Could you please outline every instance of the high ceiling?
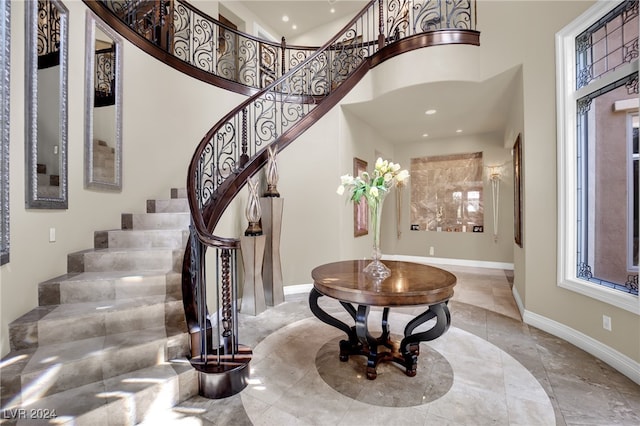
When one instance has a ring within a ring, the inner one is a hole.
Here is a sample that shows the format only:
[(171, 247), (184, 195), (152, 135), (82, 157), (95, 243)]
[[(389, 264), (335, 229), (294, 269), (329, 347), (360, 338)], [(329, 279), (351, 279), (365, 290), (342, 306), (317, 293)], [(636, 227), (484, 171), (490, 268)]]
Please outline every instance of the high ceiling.
[[(503, 131), (516, 88), (517, 67), (483, 82), (476, 83), (466, 82), (446, 82), (426, 84), (406, 88), (389, 93), (368, 102), (346, 105), (345, 109), (358, 117), (371, 126), (380, 134), (393, 143), (428, 142), (432, 140), (459, 136)], [(243, 0), (242, 3), (260, 17), (267, 26), (289, 38), (325, 24), (339, 16), (353, 16), (364, 7), (367, 1), (361, 0), (331, 0), (317, 1), (313, 0), (291, 1)], [(436, 113), (432, 115), (424, 114), (427, 109), (436, 109)], [(288, 22), (281, 21), (284, 14), (290, 18)], [(329, 13), (330, 8), (335, 8), (335, 13)], [(290, 28), (295, 22), (297, 30)]]
[[(283, 35), (287, 39), (292, 39), (296, 36), (328, 23), (339, 17), (346, 16), (353, 17), (369, 2), (365, 0), (297, 0), (281, 1), (259, 0), (244, 0), (240, 2), (253, 12), (278, 34), (272, 34), (278, 41)], [(288, 16), (288, 22), (283, 21), (283, 16)], [(293, 30), (292, 25), (296, 25), (297, 29)]]

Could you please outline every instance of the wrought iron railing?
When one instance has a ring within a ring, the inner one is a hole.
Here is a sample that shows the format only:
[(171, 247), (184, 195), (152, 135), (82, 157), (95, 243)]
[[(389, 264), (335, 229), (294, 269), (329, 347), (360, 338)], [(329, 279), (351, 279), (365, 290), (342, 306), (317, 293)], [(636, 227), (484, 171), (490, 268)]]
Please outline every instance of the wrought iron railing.
[[(337, 34), (323, 46), (304, 58), (301, 62), (229, 113), (208, 132), (196, 148), (188, 170), (187, 191), (192, 218), (191, 238), (183, 269), (183, 294), (188, 323), (192, 332), (200, 336), (199, 352), (193, 352), (192, 364), (203, 371), (220, 370), (220, 365), (211, 360), (210, 367), (205, 367), (209, 359), (207, 348), (215, 345), (203, 341), (208, 317), (202, 304), (206, 301), (202, 255), (211, 246), (225, 257), (239, 248), (239, 240), (214, 236), (213, 230), (227, 207), (249, 178), (266, 163), (268, 146), (274, 146), (282, 150), (342, 98), (371, 67), (377, 54), (385, 49), (387, 57), (400, 53), (402, 48), (389, 54), (390, 44), (401, 45), (403, 40), (427, 34), (415, 34), (416, 30), (447, 32), (446, 43), (478, 44), (477, 32), (468, 27), (475, 25), (470, 1), (464, 2), (468, 8), (442, 10), (426, 6), (429, 2), (415, 2), (373, 0)], [(219, 359), (222, 348), (230, 347), (231, 357), (238, 352), (234, 345), (233, 330), (236, 323), (235, 311), (225, 304), (232, 303), (233, 297), (222, 305), (221, 312), (231, 312), (231, 318), (223, 317), (221, 334), (223, 344), (216, 345), (214, 352)], [(223, 289), (235, 288), (236, 284), (216, 271), (218, 283)], [(422, 47), (421, 39), (413, 39), (406, 49)], [(463, 3), (435, 1), (438, 6)], [(441, 27), (453, 23), (463, 28), (454, 29)], [(428, 43), (442, 43), (431, 38)], [(198, 312), (197, 319), (190, 314)]]
[[(128, 27), (160, 50), (173, 56), (184, 64), (214, 76), (238, 83), (252, 89), (264, 88), (304, 61), (316, 51), (318, 47), (288, 45), (283, 37), (280, 43), (260, 39), (233, 29), (195, 8), (185, 0), (98, 0), (102, 5)], [(383, 0), (380, 16), (369, 16), (373, 20), (367, 24), (376, 29), (386, 44), (418, 34), (446, 29), (474, 30), (476, 19), (472, 0)], [(96, 12), (94, 2), (84, 0)], [(377, 38), (369, 41), (378, 42)]]
[[(211, 128), (197, 146), (188, 169), (187, 192), (191, 213), (190, 240), (185, 252), (182, 279), (183, 299), (187, 322), (192, 339), (192, 365), (202, 372), (221, 373), (246, 367), (249, 352), (238, 343), (236, 297), (238, 239), (214, 236), (213, 230), (229, 204), (246, 183), (267, 161), (267, 148), (273, 146), (282, 150), (330, 109), (375, 65), (402, 52), (437, 44), (479, 44), (479, 35), (475, 30), (475, 1), (468, 0), (372, 0), (343, 29), (320, 48), (295, 46), (261, 40), (234, 30), (197, 10), (182, 0), (128, 0), (92, 2), (85, 0), (86, 4), (119, 31), (134, 31), (138, 41), (142, 37), (153, 49), (142, 48), (177, 68), (202, 79), (203, 73), (250, 88), (255, 94), (233, 110)], [(211, 318), (206, 303), (206, 281), (217, 282), (217, 316)], [(204, 260), (208, 247), (215, 250), (216, 268), (208, 278)], [(112, 12), (112, 17), (104, 17), (105, 10)]]

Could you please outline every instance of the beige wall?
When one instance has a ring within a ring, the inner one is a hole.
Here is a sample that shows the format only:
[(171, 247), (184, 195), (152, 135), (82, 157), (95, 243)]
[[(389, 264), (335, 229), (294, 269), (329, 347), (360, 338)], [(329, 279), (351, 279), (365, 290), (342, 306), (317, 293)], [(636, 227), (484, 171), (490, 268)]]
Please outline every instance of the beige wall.
[[(69, 160), (70, 203), (67, 211), (28, 211), (24, 209), (24, 112), (23, 2), (12, 2), (11, 201), (11, 263), (0, 268), (2, 354), (8, 352), (7, 323), (37, 305), (37, 283), (65, 272), (67, 253), (91, 247), (93, 231), (119, 227), (120, 212), (143, 211), (145, 198), (167, 197), (169, 187), (184, 187), (186, 165), (196, 142), (215, 121), (242, 98), (192, 81), (124, 43), (124, 189), (120, 195), (83, 190), (83, 94), (84, 4), (70, 1)], [(481, 48), (459, 47), (457, 62), (468, 69), (453, 68), (450, 48), (423, 49), (388, 61), (369, 74), (343, 103), (360, 102), (401, 86), (456, 78), (470, 72), (478, 82), (514, 67), (522, 67), (522, 92), (517, 95), (504, 135), (484, 135), (465, 139), (459, 150), (481, 147), (502, 159), (518, 133), (523, 133), (524, 161), (524, 247), (494, 245), (496, 258), (514, 259), (516, 288), (526, 310), (601, 342), (638, 363), (640, 359), (640, 326), (638, 316), (556, 286), (557, 238), (555, 88), (554, 33), (590, 6), (591, 2), (478, 1), (478, 28), (481, 32)], [(413, 154), (402, 148), (395, 148), (361, 121), (336, 107), (280, 155), (280, 193), (285, 200), (282, 251), (285, 285), (309, 283), (311, 268), (323, 262), (343, 258), (369, 256), (370, 237), (353, 238), (351, 205), (335, 193), (340, 175), (351, 171), (354, 155), (372, 164), (377, 150), (404, 165)], [(411, 242), (407, 230), (397, 249), (424, 251), (424, 241)], [(225, 222), (230, 234), (240, 224), (243, 207), (238, 205)], [(391, 198), (383, 215), (386, 228), (396, 229)], [(436, 254), (452, 252), (458, 241), (439, 241)], [(613, 331), (607, 332), (601, 328), (602, 313), (612, 317)], [(47, 243), (48, 228), (54, 226), (58, 231), (58, 243)], [(395, 250), (393, 236), (383, 235), (383, 250)], [(415, 63), (438, 54), (441, 60)], [(513, 235), (504, 229), (505, 242)], [(506, 219), (510, 214), (506, 209), (500, 216)], [(438, 149), (444, 150), (445, 142), (441, 141)], [(172, 98), (174, 107), (165, 105)]]

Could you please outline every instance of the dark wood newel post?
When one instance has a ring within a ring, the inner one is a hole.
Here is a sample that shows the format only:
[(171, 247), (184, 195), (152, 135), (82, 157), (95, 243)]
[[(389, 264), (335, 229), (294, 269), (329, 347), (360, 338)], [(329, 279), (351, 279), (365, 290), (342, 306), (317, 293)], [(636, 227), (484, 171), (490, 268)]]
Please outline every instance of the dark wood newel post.
[(378, 48), (379, 50), (383, 48), (384, 46), (384, 29), (383, 8), (383, 0), (379, 0), (379, 30), (378, 43), (379, 47)]

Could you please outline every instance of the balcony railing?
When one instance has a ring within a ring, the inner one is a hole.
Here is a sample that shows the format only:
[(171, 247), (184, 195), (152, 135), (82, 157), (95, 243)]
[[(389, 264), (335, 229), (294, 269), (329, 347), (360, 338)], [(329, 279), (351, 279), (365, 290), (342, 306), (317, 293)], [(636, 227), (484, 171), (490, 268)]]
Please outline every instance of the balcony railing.
[[(95, 11), (101, 5), (109, 11), (125, 26), (162, 52), (167, 53), (188, 67), (199, 70), (210, 77), (217, 77), (240, 85), (254, 92), (267, 86), (304, 61), (317, 50), (319, 46), (304, 46), (288, 45), (284, 37), (279, 43), (261, 39), (238, 31), (195, 8), (188, 2), (181, 0), (100, 0), (84, 2)], [(382, 13), (366, 25), (376, 28), (377, 37), (367, 42), (382, 43), (379, 47), (416, 35), (447, 29), (475, 30), (476, 22), (474, 0), (380, 0)]]

